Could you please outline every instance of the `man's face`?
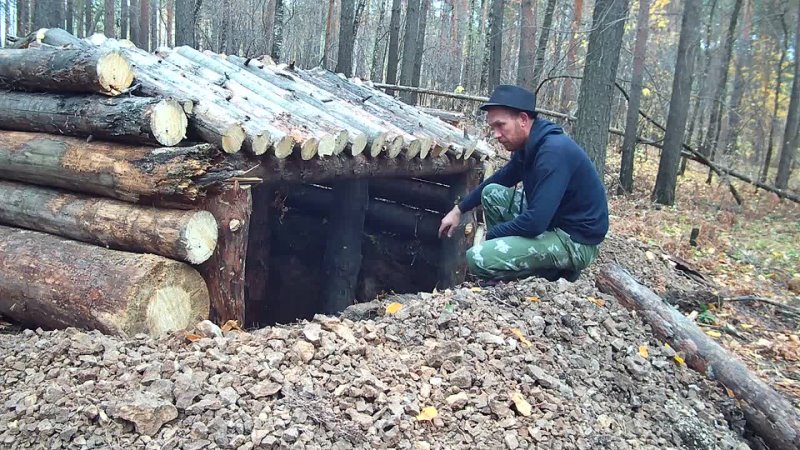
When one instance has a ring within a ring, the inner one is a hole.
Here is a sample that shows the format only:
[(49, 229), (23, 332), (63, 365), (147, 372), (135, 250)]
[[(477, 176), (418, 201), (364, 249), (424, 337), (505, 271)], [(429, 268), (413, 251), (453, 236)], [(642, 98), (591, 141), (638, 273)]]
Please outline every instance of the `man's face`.
[(487, 115), (487, 121), (493, 132), (494, 137), (509, 151), (514, 151), (523, 147), (530, 130), (530, 119), (526, 113), (522, 113), (506, 108), (499, 107), (489, 108)]

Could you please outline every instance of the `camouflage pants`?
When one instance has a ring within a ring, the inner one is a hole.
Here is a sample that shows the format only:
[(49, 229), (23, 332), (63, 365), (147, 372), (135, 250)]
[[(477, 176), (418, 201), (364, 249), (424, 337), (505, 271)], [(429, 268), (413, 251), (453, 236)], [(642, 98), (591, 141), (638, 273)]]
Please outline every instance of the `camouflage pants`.
[[(554, 269), (573, 270), (581, 270), (589, 265), (598, 255), (598, 246), (575, 243), (567, 233), (557, 228), (552, 231), (547, 231), (533, 238), (510, 236), (493, 239), (474, 246), (467, 251), (467, 258), (470, 273), (484, 279), (507, 280), (539, 275)], [(500, 223), (512, 220), (520, 213), (519, 199), (522, 194), (518, 192), (512, 197), (514, 190), (494, 183), (485, 187), (482, 193), (482, 202), (488, 230)]]

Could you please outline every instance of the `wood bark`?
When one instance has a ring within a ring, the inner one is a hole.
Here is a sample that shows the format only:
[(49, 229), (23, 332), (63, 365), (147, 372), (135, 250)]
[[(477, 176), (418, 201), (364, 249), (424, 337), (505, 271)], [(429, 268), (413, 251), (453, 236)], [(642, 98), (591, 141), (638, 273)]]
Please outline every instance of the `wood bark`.
[(337, 55), (336, 72), (343, 73), (347, 76), (353, 76), (353, 52), (356, 35), (355, 34), (355, 26), (354, 22), (355, 16), (355, 0), (341, 0), (340, 11), (340, 24), (339, 43), (337, 47)]
[(40, 44), (44, 43), (51, 46), (60, 47), (64, 46), (87, 47), (82, 41), (66, 30), (59, 28), (42, 28), (29, 33), (23, 37), (18, 37), (14, 38), (11, 48), (20, 49), (28, 48), (36, 44)]
[[(371, 229), (376, 229), (426, 241), (438, 241), (438, 229), (441, 215), (418, 209), (409, 208), (402, 205), (378, 200), (370, 200), (367, 209), (365, 221)], [(286, 200), (287, 206), (308, 210), (323, 214), (330, 214), (333, 210), (342, 207), (336, 203), (334, 190), (312, 185), (293, 185), (288, 190)]]
[(104, 0), (104, 6), (103, 33), (106, 37), (111, 38), (116, 37), (115, 28), (115, 0)]
[(800, 448), (800, 417), (792, 404), (747, 369), (745, 365), (706, 335), (674, 307), (670, 306), (650, 290), (640, 284), (618, 265), (614, 264), (603, 269), (598, 276), (597, 283), (601, 290), (614, 296), (626, 307), (639, 313), (659, 338), (666, 340), (681, 354), (689, 367), (718, 381), (735, 395), (747, 421), (747, 425), (774, 450), (787, 450)]
[(534, 6), (535, 0), (520, 0), (520, 41), (518, 58), (517, 85), (535, 93), (536, 87), (533, 78), (533, 74), (535, 55), (535, 25)]
[(208, 291), (201, 276), (187, 264), (153, 255), (140, 255), (102, 248), (42, 233), (0, 226), (0, 312), (32, 328), (39, 327), (54, 329), (72, 327), (95, 329), (107, 334), (128, 335), (143, 333), (156, 337), (192, 326), (207, 317), (209, 302)]
[(213, 216), (205, 211), (187, 211), (138, 206), (119, 201), (69, 193), (59, 190), (0, 180), (0, 198), (5, 199), (0, 205), (0, 223), (39, 231), (105, 247), (141, 253), (150, 253), (195, 264), (202, 263), (210, 257), (216, 245), (217, 237), (217, 227)]
[(96, 95), (82, 96), (4, 91), (0, 93), (0, 122), (6, 130), (33, 131), (74, 136), (89, 136), (102, 139), (154, 145), (175, 146), (185, 138), (187, 127), (187, 119), (182, 107), (177, 101), (140, 97), (107, 97)]
[(361, 245), (367, 208), (369, 203), (368, 184), (367, 180), (347, 180), (335, 183), (331, 193), (334, 207), (329, 210), (328, 215), (329, 224), (325, 249), (322, 260), (322, 269), (323, 285), (321, 298), (323, 311), (328, 314), (337, 314), (354, 303), (359, 273), (361, 269), (362, 255)]
[[(413, 86), (413, 69), (418, 47), (419, 32), (420, 0), (408, 0), (407, 4), (403, 42), (402, 57), (399, 82), (403, 85), (409, 86)], [(406, 92), (400, 92), (400, 98), (403, 102), (414, 105), (416, 97), (414, 93)]]
[(129, 9), (128, 0), (120, 0), (120, 39), (129, 39)]
[[(388, 59), (385, 79), (387, 84), (394, 84), (397, 82), (399, 54), (399, 49), (400, 23), (402, 7), (401, 0), (392, 0), (392, 5), (390, 21), (390, 29), (388, 49)], [(387, 90), (386, 93), (393, 96), (395, 91)]]
[(454, 205), (447, 186), (415, 179), (405, 178), (370, 178), (369, 187), (370, 196), (384, 199), (424, 209), (445, 213), (450, 211)]
[(548, 0), (544, 15), (542, 28), (539, 37), (539, 41), (537, 46), (533, 72), (533, 86), (534, 92), (538, 90), (538, 86), (543, 72), (544, 72), (544, 57), (547, 46), (552, 25), (552, 20), (556, 4), (556, 0)]
[(22, 88), (34, 90), (99, 93), (113, 96), (128, 88), (133, 80), (133, 70), (125, 57), (116, 51), (105, 52), (82, 49), (42, 49), (11, 49), (0, 52), (0, 84), (16, 89)]
[(201, 196), (205, 189), (241, 173), (238, 169), (212, 162), (217, 150), (212, 145), (201, 144), (190, 147), (173, 147), (157, 148), (132, 146), (96, 141), (88, 143), (83, 139), (35, 133), (0, 131), (0, 178), (32, 183), (99, 195), (132, 202), (154, 198), (190, 202)]
[[(475, 230), (474, 214), (466, 214), (463, 221), (456, 228), (452, 237), (443, 237), (440, 244), (439, 277), (438, 288), (442, 289), (454, 287), (464, 281), (468, 270), (466, 256), (466, 252), (470, 245), (472, 236), (467, 234), (468, 229)], [(467, 172), (462, 174), (452, 175), (449, 192), (451, 203), (455, 204), (464, 198), (470, 190), (478, 184), (474, 172)]]
[[(782, 143), (778, 169), (775, 180), (775, 185), (780, 189), (787, 189), (788, 183), (798, 145), (800, 144), (798, 133), (800, 129), (800, 56), (796, 55), (794, 63), (794, 75), (786, 121)], [(800, 10), (798, 10), (798, 19), (797, 30), (795, 34), (795, 49), (799, 48), (800, 42)]]
[[(142, 32), (140, 28), (140, 7), (139, 0), (129, 0), (129, 18), (130, 40), (137, 47), (141, 48), (141, 34)], [(192, 20), (193, 15), (190, 13), (188, 20)], [(195, 22), (191, 22), (193, 27)], [(195, 4), (193, 0), (191, 4)]]
[(620, 181), (618, 193), (630, 193), (633, 189), (634, 154), (638, 131), (639, 110), (643, 83), (644, 61), (645, 60), (649, 26), (649, 16), (650, 4), (649, 0), (640, 0), (637, 18), (635, 41), (633, 55), (633, 63), (631, 83), (631, 91), (628, 103), (620, 169)]
[(370, 67), (369, 78), (376, 81), (382, 81), (384, 78), (384, 72), (386, 51), (386, 34), (384, 21), (386, 10), (386, 4), (387, 0), (379, 0), (379, 9), (376, 29), (374, 37), (372, 56), (372, 62)]
[(247, 259), (247, 247), (252, 207), (251, 189), (233, 187), (205, 199), (201, 204), (203, 209), (213, 213), (218, 225), (218, 236), (217, 247), (211, 258), (199, 267), (208, 286), (211, 307), (210, 318), (217, 323), (224, 323), (228, 320), (238, 320), (240, 324), (245, 324), (245, 263)]
[(87, 37), (95, 33), (95, 23), (94, 16), (93, 1), (88, 0), (84, 0), (84, 28), (85, 34), (83, 35)]
[[(767, 148), (759, 178), (759, 182), (766, 182), (768, 176), (774, 148), (774, 137), (777, 126), (780, 101), (780, 93), (782, 89), (782, 78), (786, 56), (789, 50), (789, 34), (786, 23), (784, 14), (780, 16), (782, 28), (782, 46), (780, 50), (780, 56), (776, 70), (776, 74), (775, 91), (773, 95), (773, 105), (767, 142)], [(767, 91), (765, 85), (764, 95), (770, 95)]]
[[(724, 132), (720, 139), (721, 147), (726, 154), (732, 154), (736, 152), (738, 148), (738, 141), (740, 130), (740, 124), (742, 116), (741, 102), (744, 95), (747, 82), (744, 71), (752, 65), (752, 22), (753, 6), (751, 1), (745, 0), (742, 29), (740, 39), (740, 43), (735, 62), (735, 70), (727, 126), (723, 128)], [(756, 156), (755, 161), (759, 160)]]
[(194, 16), (195, 0), (175, 0), (175, 46), (187, 45), (195, 47), (195, 25)]
[(680, 152), (686, 126), (691, 88), (691, 78), (699, 36), (698, 32), (700, 7), (699, 0), (686, 0), (684, 7), (683, 20), (681, 28), (675, 72), (664, 140), (664, 147), (662, 151), (657, 178), (652, 197), (655, 202), (667, 205), (675, 204), (675, 190), (680, 158)]
[[(411, 86), (420, 86), (420, 80), (426, 43), (427, 21), (431, 0), (420, 0), (420, 12), (417, 48), (415, 52), (415, 56), (411, 81)], [(417, 104), (418, 102), (417, 94), (413, 94), (412, 104)]]
[(284, 4), (283, 0), (275, 0), (275, 7), (273, 31), (272, 46), (270, 55), (275, 62), (281, 61), (280, 60), (283, 44), (284, 13)]
[(17, 28), (16, 28), (18, 36), (26, 35), (30, 30), (30, 0), (17, 0), (17, 23), (16, 21)]
[(149, 22), (150, 34), (149, 43), (152, 50), (158, 48), (159, 44), (158, 40), (159, 34), (159, 27), (158, 20), (160, 12), (159, 4), (159, 0), (150, 0), (149, 11), (150, 9), (150, 18)]
[[(583, 11), (583, 0), (576, 0), (573, 5), (573, 16), (570, 27), (569, 40), (568, 39), (566, 58), (566, 72), (572, 74), (576, 73), (576, 62), (577, 48), (579, 44), (578, 37), (578, 33), (580, 29)], [(562, 88), (561, 101), (561, 111), (570, 111), (573, 100), (574, 84), (573, 80), (566, 80)]]
[(628, 7), (628, 0), (597, 0), (594, 8), (592, 28), (589, 38), (584, 74), (578, 101), (577, 120), (575, 127), (574, 138), (588, 153), (602, 179), (605, 172), (605, 163), (608, 138), (607, 130), (611, 119), (611, 109), (614, 91), (614, 86)]
[(138, 17), (139, 23), (139, 37), (138, 42), (134, 42), (139, 48), (147, 51), (151, 50), (150, 43), (150, 7), (149, 0), (139, 0), (139, 13)]

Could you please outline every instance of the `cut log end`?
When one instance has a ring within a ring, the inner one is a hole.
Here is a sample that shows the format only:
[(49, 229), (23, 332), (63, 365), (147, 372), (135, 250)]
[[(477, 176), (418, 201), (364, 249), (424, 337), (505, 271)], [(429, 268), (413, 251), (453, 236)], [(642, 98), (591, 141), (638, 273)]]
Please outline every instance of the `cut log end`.
[(269, 133), (265, 131), (254, 136), (250, 140), (249, 144), (250, 150), (253, 154), (257, 156), (265, 154), (271, 144), (271, 139)]
[(409, 143), (409, 144), (405, 150), (404, 157), (408, 160), (412, 159), (418, 155), (419, 155), (422, 149), (425, 145), (425, 141), (422, 139), (416, 139)]
[(287, 135), (283, 137), (272, 143), (273, 147), (276, 157), (282, 159), (290, 156), (293, 152), (296, 141), (293, 137)]
[(210, 212), (204, 211), (198, 211), (192, 215), (184, 229), (181, 238), (182, 253), (181, 258), (193, 264), (201, 264), (211, 257), (216, 247), (218, 238), (218, 228), (217, 223), (214, 217)]
[(343, 152), (349, 142), (350, 137), (350, 133), (346, 130), (342, 130), (336, 133), (335, 140), (335, 148), (334, 153), (339, 154)]
[(137, 330), (132, 324), (128, 332), (132, 331), (143, 332), (155, 337), (162, 336), (170, 332), (186, 329), (208, 316), (210, 302), (204, 280), (197, 272), (185, 265), (165, 268), (166, 275), (143, 301), (147, 305), (144, 314), (144, 330)]
[(386, 152), (390, 158), (395, 158), (403, 149), (406, 143), (402, 136), (399, 135), (391, 138), (387, 138), (386, 146)]
[(233, 124), (228, 127), (223, 134), (222, 139), (222, 150), (226, 153), (230, 154), (237, 153), (241, 148), (245, 139), (245, 133), (243, 127), (238, 124)]
[(124, 90), (131, 86), (134, 76), (133, 70), (125, 57), (118, 52), (112, 51), (100, 57), (98, 61), (97, 68), (98, 78), (101, 86), (109, 95), (118, 95)]
[(154, 108), (150, 120), (151, 129), (156, 140), (163, 146), (174, 146), (178, 144), (185, 138), (188, 122), (187, 118), (182, 106), (176, 101), (172, 100), (161, 100)]
[(387, 145), (387, 136), (385, 132), (373, 137), (370, 147), (370, 153), (369, 151), (371, 157), (377, 157), (384, 149)]
[(435, 144), (432, 138), (425, 138), (422, 145), (420, 149), (419, 155), (418, 155), (420, 159), (424, 159), (427, 158)]
[(188, 116), (192, 115), (194, 110), (194, 102), (190, 100), (185, 100), (181, 103), (184, 113)]
[(336, 154), (336, 141), (334, 135), (325, 135), (319, 139), (317, 154), (320, 156), (330, 156)]
[(358, 135), (353, 137), (350, 150), (352, 157), (363, 153), (367, 145), (367, 136), (363, 134)]
[(310, 160), (316, 156), (318, 152), (319, 140), (313, 137), (307, 139), (301, 145), (301, 156), (302, 160), (306, 161)]
[(430, 155), (434, 158), (439, 158), (441, 155), (446, 153), (447, 149), (447, 147), (437, 143), (435, 143), (430, 152)]

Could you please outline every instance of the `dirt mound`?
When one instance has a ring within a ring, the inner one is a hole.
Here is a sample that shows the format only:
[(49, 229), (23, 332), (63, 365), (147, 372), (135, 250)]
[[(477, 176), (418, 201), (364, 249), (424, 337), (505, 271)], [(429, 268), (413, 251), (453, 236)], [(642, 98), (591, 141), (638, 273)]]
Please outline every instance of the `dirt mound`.
[[(211, 448), (457, 448), (638, 449), (642, 448), (747, 449), (735, 429), (739, 423), (737, 410), (720, 389), (679, 363), (672, 350), (655, 340), (641, 321), (595, 288), (591, 272), (575, 283), (528, 280), (483, 289), (466, 287), (440, 293), (396, 296), (352, 307), (339, 319), (318, 315), (314, 321), (190, 341), (179, 334), (156, 341), (143, 337), (121, 339), (75, 330), (0, 334), (0, 396), (5, 399), (0, 416), (0, 446), (15, 448)], [(608, 258), (628, 254), (623, 241), (609, 245)]]

